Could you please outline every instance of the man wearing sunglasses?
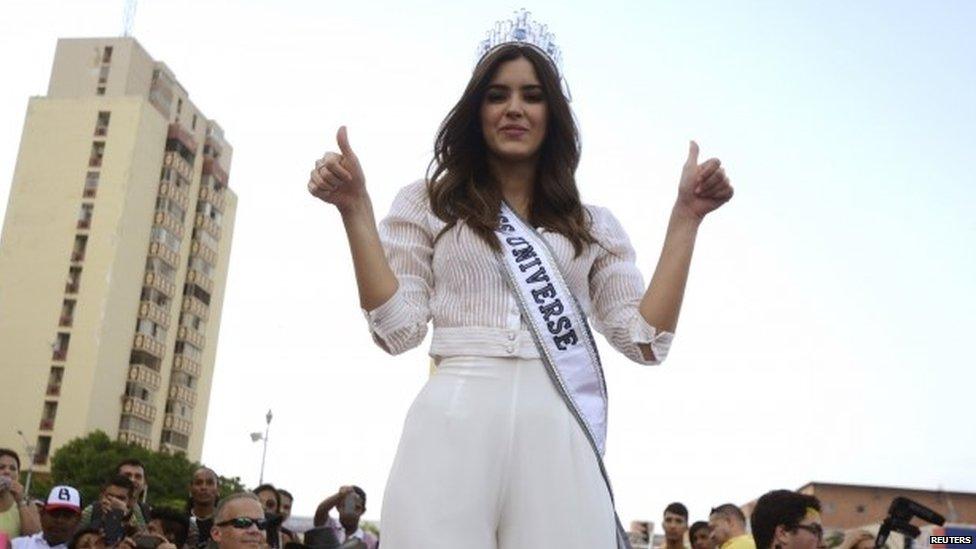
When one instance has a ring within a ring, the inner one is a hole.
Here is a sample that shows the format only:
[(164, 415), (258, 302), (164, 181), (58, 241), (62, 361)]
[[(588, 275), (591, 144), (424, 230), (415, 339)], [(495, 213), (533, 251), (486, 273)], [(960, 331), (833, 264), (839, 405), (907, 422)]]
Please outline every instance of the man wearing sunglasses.
[(257, 496), (249, 492), (234, 493), (219, 502), (215, 515), (214, 525), (211, 531), (212, 539), (220, 549), (256, 549), (266, 544), (265, 529), (266, 525), (264, 509)]
[(813, 496), (785, 490), (776, 490), (767, 493), (760, 497), (751, 515), (752, 532), (758, 549), (825, 549), (823, 530), (820, 514), (821, 507), (818, 499)]

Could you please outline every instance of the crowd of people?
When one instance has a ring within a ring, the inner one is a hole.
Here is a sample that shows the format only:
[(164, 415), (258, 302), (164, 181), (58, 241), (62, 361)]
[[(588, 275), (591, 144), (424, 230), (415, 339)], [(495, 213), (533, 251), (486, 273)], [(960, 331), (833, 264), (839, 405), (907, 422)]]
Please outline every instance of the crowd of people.
[[(379, 539), (361, 527), (360, 520), (366, 509), (366, 493), (357, 486), (343, 486), (319, 503), (313, 519), (313, 528), (300, 534), (287, 527), (295, 497), (288, 491), (265, 483), (250, 492), (237, 492), (220, 499), (217, 473), (208, 467), (199, 467), (193, 472), (184, 509), (149, 506), (145, 499), (150, 473), (138, 459), (123, 460), (107, 477), (97, 500), (83, 507), (79, 490), (69, 485), (55, 486), (44, 500), (32, 502), (19, 482), (20, 460), (17, 452), (0, 448), (0, 549), (354, 549), (378, 549)], [(679, 502), (668, 504), (663, 514), (664, 543), (657, 549), (824, 549), (825, 543), (819, 502), (815, 496), (777, 489), (760, 497), (748, 519), (737, 505), (726, 503), (712, 508), (707, 520), (690, 523), (687, 507)], [(874, 536), (860, 530), (849, 533), (840, 549), (871, 549)], [(636, 543), (650, 542), (650, 532), (633, 532)]]
[(212, 469), (200, 466), (194, 471), (188, 486), (186, 506), (181, 509), (150, 506), (145, 497), (151, 472), (137, 459), (124, 460), (109, 472), (96, 501), (83, 506), (79, 489), (66, 484), (54, 486), (44, 500), (31, 500), (19, 481), (20, 459), (17, 452), (0, 448), (0, 549), (377, 549), (378, 538), (361, 527), (360, 520), (366, 509), (366, 492), (356, 486), (342, 486), (318, 505), (311, 529), (302, 535), (286, 527), (295, 497), (288, 491), (265, 483), (250, 492), (238, 492), (220, 499), (218, 476)]

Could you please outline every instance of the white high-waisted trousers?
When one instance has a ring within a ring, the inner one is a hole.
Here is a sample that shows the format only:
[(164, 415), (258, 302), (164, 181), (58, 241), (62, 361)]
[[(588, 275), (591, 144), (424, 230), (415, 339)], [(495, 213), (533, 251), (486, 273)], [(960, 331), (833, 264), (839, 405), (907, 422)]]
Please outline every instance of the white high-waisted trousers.
[(556, 389), (539, 359), (476, 357), (451, 357), (442, 360), (410, 408), (386, 489), (381, 516), (382, 548), (389, 549), (610, 549), (616, 548), (616, 524), (609, 494), (591, 446)]

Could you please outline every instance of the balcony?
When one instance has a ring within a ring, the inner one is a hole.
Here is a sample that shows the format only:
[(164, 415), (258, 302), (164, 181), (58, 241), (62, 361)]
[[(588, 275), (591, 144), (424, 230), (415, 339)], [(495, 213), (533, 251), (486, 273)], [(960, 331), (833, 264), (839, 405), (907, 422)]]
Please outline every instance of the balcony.
[(175, 269), (179, 268), (179, 259), (178, 254), (165, 245), (158, 242), (151, 242), (149, 249), (149, 256), (158, 258), (167, 263), (171, 267)]
[(95, 198), (97, 193), (97, 187), (86, 187), (83, 191), (83, 197), (86, 198)]
[(147, 449), (152, 449), (152, 444), (149, 438), (131, 430), (119, 428), (119, 433), (118, 440), (125, 443), (128, 443), (137, 445)]
[(173, 233), (178, 238), (182, 239), (184, 230), (183, 225), (180, 221), (176, 220), (174, 216), (168, 212), (164, 211), (156, 211), (154, 218), (154, 224), (162, 227)]
[(161, 382), (161, 377), (159, 373), (145, 365), (141, 364), (131, 364), (129, 370), (128, 377), (128, 381), (138, 383), (152, 391), (158, 390)]
[(204, 349), (206, 340), (204, 335), (196, 330), (186, 326), (180, 326), (178, 332), (177, 339), (187, 342), (199, 349)]
[(219, 162), (211, 158), (204, 158), (202, 175), (213, 175), (215, 179), (219, 181), (224, 187), (228, 186), (229, 174), (220, 166)]
[(159, 196), (162, 197), (171, 199), (175, 201), (185, 210), (188, 206), (188, 196), (184, 189), (170, 182), (162, 181), (159, 188)]
[(198, 286), (209, 294), (212, 294), (213, 290), (213, 280), (206, 275), (204, 273), (193, 268), (190, 268), (187, 274), (187, 282)]
[(89, 167), (101, 167), (102, 165), (102, 157), (100, 156), (92, 156), (89, 160)]
[(165, 352), (165, 347), (163, 343), (148, 335), (141, 333), (137, 333), (134, 338), (133, 346), (134, 350), (141, 350), (159, 359), (163, 359)]
[(192, 428), (192, 423), (191, 421), (173, 414), (166, 414), (164, 417), (163, 428), (188, 436), (191, 434)]
[(189, 357), (178, 354), (174, 357), (173, 368), (174, 372), (182, 372), (195, 377), (199, 377), (200, 375), (201, 367), (199, 363)]
[(169, 320), (170, 322), (168, 311), (155, 303), (150, 301), (142, 301), (139, 308), (138, 317), (142, 319), (146, 319), (150, 320), (164, 328), (169, 328)]
[(160, 451), (166, 453), (170, 454), (185, 453), (187, 452), (187, 448), (174, 443), (162, 442), (160, 444)]
[(106, 136), (108, 131), (108, 127), (106, 126), (97, 126), (94, 132), (94, 136), (101, 137), (102, 137)]
[(190, 312), (202, 319), (207, 321), (209, 310), (208, 306), (194, 296), (188, 295), (183, 298), (181, 311), (186, 312)]
[(216, 252), (204, 243), (194, 239), (191, 246), (191, 257), (197, 257), (211, 265), (216, 265)]
[(172, 168), (180, 175), (184, 177), (188, 181), (192, 180), (193, 170), (192, 166), (175, 151), (165, 151), (164, 157), (163, 166)]
[(62, 315), (59, 320), (59, 326), (64, 327), (71, 327), (73, 324), (73, 315)]
[(48, 460), (48, 454), (35, 454), (33, 461), (34, 465), (38, 465), (42, 466), (47, 464)]
[(71, 262), (80, 262), (84, 261), (85, 256), (85, 252), (82, 250), (73, 250), (71, 257)]
[(195, 227), (204, 230), (214, 237), (215, 240), (220, 240), (221, 230), (218, 224), (210, 218), (201, 213), (197, 213), (195, 220)]
[(196, 400), (196, 396), (193, 390), (181, 385), (170, 385), (169, 398), (192, 407), (195, 407)]
[(90, 229), (91, 223), (91, 219), (79, 219), (76, 226), (78, 230), (79, 229), (86, 230)]
[(47, 386), (46, 393), (47, 396), (59, 396), (61, 389), (61, 383), (55, 384), (52, 383)]
[(156, 412), (155, 407), (145, 401), (131, 397), (124, 397), (122, 411), (123, 409), (123, 414), (128, 414), (145, 421), (151, 423), (154, 421)]
[(54, 349), (52, 353), (52, 359), (56, 361), (62, 361), (66, 360), (67, 350), (65, 349)]
[(65, 294), (77, 294), (79, 290), (80, 284), (77, 282), (68, 282), (65, 286)]
[(216, 158), (222, 155), (223, 151), (222, 146), (219, 142), (209, 135), (205, 138), (205, 145), (209, 146), (210, 152), (209, 156)]
[(195, 154), (197, 150), (198, 146), (192, 134), (186, 130), (178, 123), (171, 123), (168, 128), (167, 139), (175, 139), (183, 144), (184, 146)]
[(216, 190), (203, 185), (201, 185), (199, 195), (199, 200), (211, 203), (217, 210), (223, 212), (225, 204), (225, 194), (221, 191)]
[(54, 418), (42, 418), (40, 421), (39, 429), (43, 431), (48, 431), (53, 430), (54, 424)]
[(155, 289), (167, 297), (172, 298), (175, 292), (175, 284), (163, 275), (156, 272), (150, 271), (145, 274), (144, 285), (147, 287)]

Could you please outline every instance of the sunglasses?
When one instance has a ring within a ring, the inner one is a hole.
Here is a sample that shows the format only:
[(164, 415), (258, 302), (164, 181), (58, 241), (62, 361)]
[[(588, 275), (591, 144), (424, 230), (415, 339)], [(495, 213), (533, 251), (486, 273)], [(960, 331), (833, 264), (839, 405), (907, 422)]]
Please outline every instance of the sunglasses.
[(226, 526), (231, 526), (237, 529), (249, 529), (252, 525), (257, 527), (258, 530), (265, 530), (267, 526), (267, 521), (264, 519), (254, 519), (247, 517), (239, 517), (228, 520), (217, 523), (214, 525), (219, 527)]
[(815, 536), (818, 540), (822, 540), (824, 532), (823, 527), (819, 524), (810, 524), (812, 525), (799, 524), (796, 528), (805, 530)]

